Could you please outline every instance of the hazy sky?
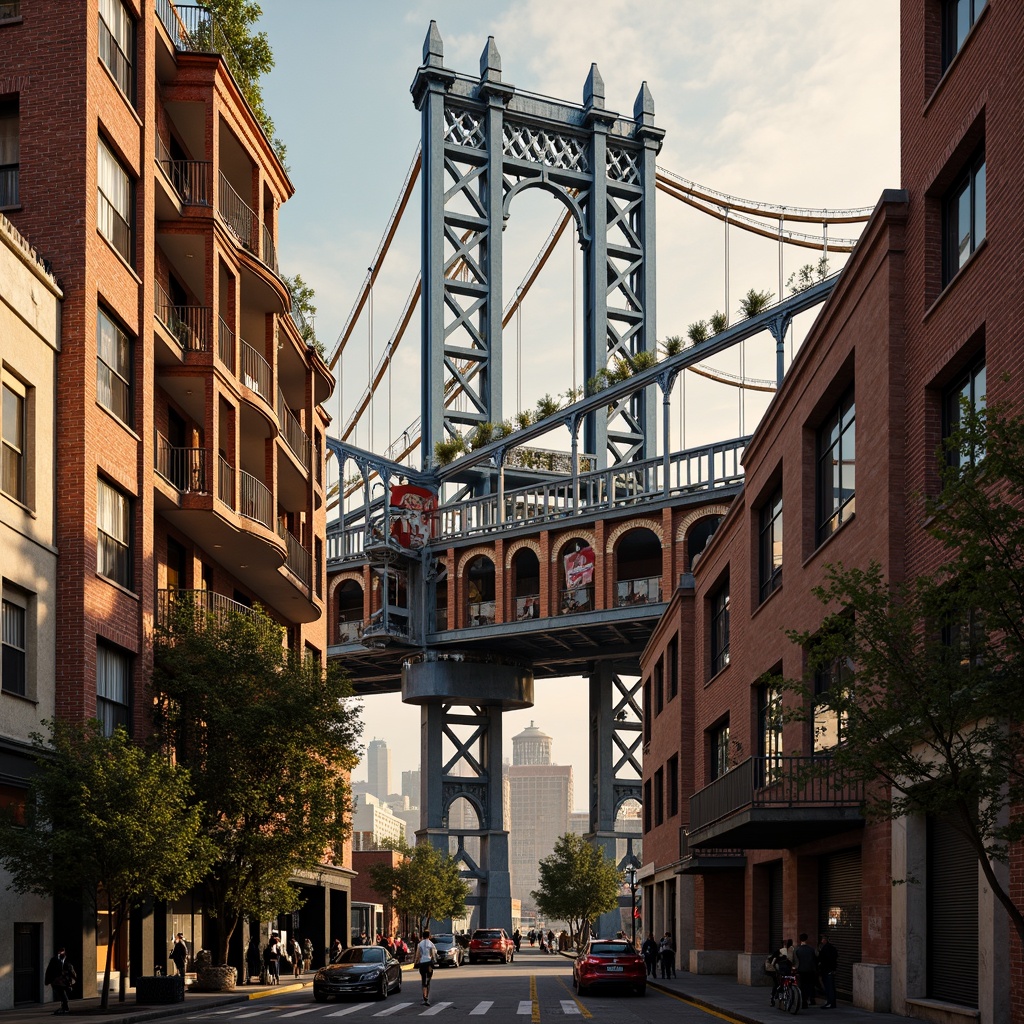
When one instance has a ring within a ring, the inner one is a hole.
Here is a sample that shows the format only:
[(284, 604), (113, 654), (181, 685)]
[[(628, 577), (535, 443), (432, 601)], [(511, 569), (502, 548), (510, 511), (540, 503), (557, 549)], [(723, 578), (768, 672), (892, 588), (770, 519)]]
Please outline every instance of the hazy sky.
[[(333, 350), (399, 193), (419, 138), (420, 122), (409, 93), (430, 19), (438, 21), (447, 67), (477, 76), (480, 54), (491, 34), (502, 57), (503, 80), (519, 89), (579, 102), (591, 62), (596, 62), (605, 81), (608, 108), (630, 116), (640, 84), (646, 80), (654, 98), (657, 124), (667, 132), (658, 165), (728, 195), (793, 206), (837, 208), (873, 206), (883, 188), (899, 186), (898, 0), (642, 0), (527, 0), (469, 3), (462, 0), (261, 0), (277, 65), (264, 84), (266, 103), (284, 142), (296, 194), (281, 211), (278, 251), (284, 274), (299, 273), (316, 291), (318, 336)], [(723, 225), (659, 194), (657, 207), (658, 337), (685, 333), (686, 325), (724, 307)], [(524, 368), (522, 376), (506, 371), (505, 415), (573, 385), (573, 253), (569, 243), (560, 246), (513, 329)], [(390, 334), (419, 268), (419, 199), (414, 200), (374, 293), (372, 322), (364, 316), (347, 348), (330, 408), (337, 424), (346, 420)], [(575, 805), (587, 807), (586, 689), (579, 680), (539, 681), (535, 709), (506, 716), (506, 737), (535, 722), (554, 738), (554, 760), (575, 765)], [(732, 437), (752, 429), (765, 400), (727, 388), (706, 394), (690, 383), (685, 419), (674, 420), (675, 442)], [(419, 414), (419, 320), (395, 360), (387, 395), (374, 402), (373, 448), (381, 450)], [(512, 293), (561, 209), (552, 197), (536, 192), (517, 198), (507, 230), (505, 294)], [(393, 751), (395, 775), (418, 766), (419, 713), (391, 696), (365, 701), (365, 739), (386, 738)], [(749, 288), (779, 290), (778, 245), (734, 231), (730, 237), (730, 306)], [(774, 345), (747, 345), (745, 376), (773, 377)], [(785, 251), (783, 279), (815, 254)], [(364, 423), (357, 440), (366, 446), (370, 430)], [(728, 354), (719, 368), (736, 373)]]

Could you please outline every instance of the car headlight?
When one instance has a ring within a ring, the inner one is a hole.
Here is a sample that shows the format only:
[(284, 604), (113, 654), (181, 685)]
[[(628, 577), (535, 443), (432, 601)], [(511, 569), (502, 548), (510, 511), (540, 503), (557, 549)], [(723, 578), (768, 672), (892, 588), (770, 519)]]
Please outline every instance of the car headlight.
[(323, 981), (327, 979), (325, 973), (321, 968), (316, 974), (313, 981)]

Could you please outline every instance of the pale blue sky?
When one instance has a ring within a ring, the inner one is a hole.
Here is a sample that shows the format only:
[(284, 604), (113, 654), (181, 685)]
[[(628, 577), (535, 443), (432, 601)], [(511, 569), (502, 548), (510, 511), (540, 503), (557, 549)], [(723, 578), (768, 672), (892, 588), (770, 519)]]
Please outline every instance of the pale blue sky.
[[(487, 35), (495, 35), (506, 81), (521, 89), (579, 102), (592, 60), (606, 81), (607, 107), (629, 115), (642, 80), (655, 97), (656, 123), (667, 131), (660, 166), (731, 195), (773, 203), (830, 208), (872, 206), (885, 187), (899, 187), (898, 0), (631, 0), (495, 0), (472, 3), (461, 0), (262, 0), (263, 18), (277, 61), (263, 88), (268, 108), (285, 143), (296, 195), (281, 211), (279, 253), (284, 274), (300, 273), (317, 291), (317, 332), (332, 351), (392, 209), (419, 137), (419, 117), (408, 94), (431, 17), (438, 22), (449, 68), (475, 76)], [(658, 196), (658, 336), (685, 332), (686, 325), (724, 305), (722, 225)], [(552, 337), (571, 338), (572, 253), (566, 245), (552, 262), (521, 315), (524, 378), (507, 384), (524, 406), (571, 385), (571, 343), (552, 344)], [(555, 738), (555, 760), (576, 766), (576, 806), (586, 807), (586, 736), (562, 723), (584, 720), (585, 688), (561, 681), (538, 683), (538, 707), (506, 719), (508, 736), (535, 721)], [(378, 358), (419, 267), (417, 198), (374, 293), (373, 358)], [(396, 359), (390, 406), (382, 399), (373, 412), (376, 449), (418, 414), (419, 360), (418, 322)], [(366, 739), (382, 735), (395, 750), (395, 773), (417, 766), (418, 713), (391, 698), (373, 698), (366, 704)], [(507, 294), (529, 264), (555, 218), (554, 200), (544, 196), (515, 209), (507, 231)], [(778, 249), (773, 243), (731, 235), (731, 306), (750, 287), (778, 289)], [(348, 348), (331, 414), (342, 420), (367, 379), (371, 331), (363, 321)], [(738, 399), (734, 393), (710, 394), (680, 428), (692, 444), (703, 428), (722, 438), (737, 435)], [(772, 376), (774, 348), (747, 352), (746, 376)], [(813, 257), (806, 250), (785, 255), (785, 275)], [(752, 399), (743, 409), (748, 433), (763, 405)]]

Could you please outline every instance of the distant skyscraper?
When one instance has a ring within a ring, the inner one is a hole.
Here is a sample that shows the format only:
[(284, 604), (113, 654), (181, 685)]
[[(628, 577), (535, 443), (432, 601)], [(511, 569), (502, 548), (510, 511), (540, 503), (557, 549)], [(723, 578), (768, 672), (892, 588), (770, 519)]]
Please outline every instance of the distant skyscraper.
[(409, 798), (410, 807), (415, 808), (419, 806), (420, 800), (420, 789), (421, 777), (420, 770), (402, 771), (402, 795)]
[(531, 721), (530, 726), (512, 738), (513, 750), (513, 765), (547, 765), (552, 763), (552, 738), (543, 732)]
[(368, 744), (366, 753), (367, 765), (367, 778), (369, 791), (381, 800), (385, 800), (391, 791), (391, 753), (385, 740), (375, 739)]

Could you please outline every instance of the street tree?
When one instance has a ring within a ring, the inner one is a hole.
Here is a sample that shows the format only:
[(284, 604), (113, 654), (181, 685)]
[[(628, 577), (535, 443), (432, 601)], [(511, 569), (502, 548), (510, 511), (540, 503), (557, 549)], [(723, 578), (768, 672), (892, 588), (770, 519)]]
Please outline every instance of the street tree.
[(412, 917), (417, 922), (419, 931), (429, 927), (429, 921), (465, 916), (469, 885), (461, 878), (459, 862), (429, 842), (418, 843), (414, 848), (402, 841), (390, 846), (399, 854), (398, 864), (377, 863), (370, 866), (371, 888), (390, 904), (399, 915)]
[(1008, 861), (1010, 846), (1024, 839), (1024, 702), (1024, 455), (1024, 420), (993, 407), (975, 414), (964, 406), (960, 426), (948, 444), (941, 467), (942, 492), (922, 505), (927, 531), (939, 544), (934, 570), (909, 581), (886, 581), (877, 562), (865, 569), (830, 565), (825, 583), (814, 592), (828, 611), (821, 629), (789, 636), (808, 651), (808, 678), (783, 683), (799, 697), (800, 715), (809, 715), (837, 730), (840, 741), (832, 748), (831, 767), (819, 761), (817, 772), (831, 771), (866, 788), (868, 813), (876, 819), (929, 815), (946, 817), (973, 848), (987, 883), (1024, 942), (1024, 919), (995, 864)]
[(605, 857), (604, 851), (574, 833), (566, 833), (557, 840), (552, 853), (539, 861), (539, 888), (530, 894), (541, 914), (550, 919), (564, 920), (569, 926), (571, 943), (578, 946), (585, 936), (592, 921), (602, 914), (614, 910), (618, 905), (623, 876), (614, 863)]
[(103, 914), (110, 926), (100, 1007), (107, 1008), (113, 949), (131, 913), (141, 908), (149, 899), (174, 900), (192, 888), (207, 871), (213, 851), (202, 830), (201, 808), (193, 803), (189, 771), (158, 752), (147, 751), (132, 742), (122, 727), (107, 737), (96, 720), (83, 726), (60, 721), (45, 722), (50, 736), (32, 735), (39, 770), (30, 783), (23, 818), (8, 814), (0, 819), (0, 863), (11, 875), (14, 890), (87, 902), (95, 918)]
[(347, 678), (332, 666), (325, 671), (317, 659), (282, 648), (282, 630), (261, 610), (213, 614), (185, 600), (173, 606), (168, 624), (155, 631), (153, 686), (156, 729), (178, 762), (189, 767), (204, 827), (215, 848), (213, 868), (203, 879), (207, 910), (217, 926), (212, 954), (216, 964), (226, 964), (229, 941), (243, 917), (262, 919), (297, 909), (300, 896), (288, 879), (297, 869), (313, 870), (338, 854), (348, 828), (348, 774), (358, 761), (356, 745), (362, 726)]

